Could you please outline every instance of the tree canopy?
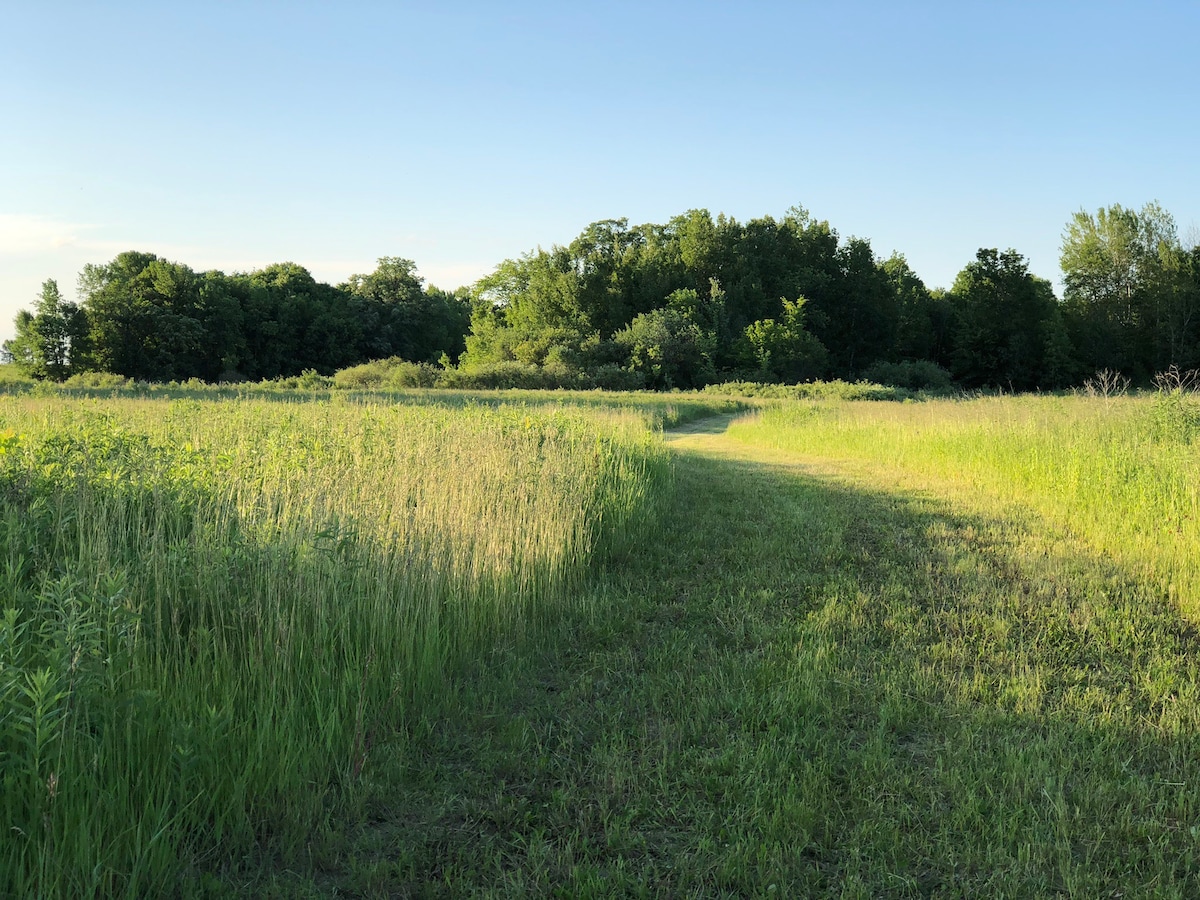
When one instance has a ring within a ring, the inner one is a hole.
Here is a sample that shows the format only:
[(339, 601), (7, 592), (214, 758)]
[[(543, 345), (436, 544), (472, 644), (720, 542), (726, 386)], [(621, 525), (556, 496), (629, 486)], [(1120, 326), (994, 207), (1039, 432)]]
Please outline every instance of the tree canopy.
[(981, 248), (948, 290), (930, 290), (898, 252), (883, 260), (864, 237), (845, 237), (801, 207), (744, 222), (697, 208), (659, 224), (632, 225), (624, 218), (595, 221), (565, 246), (540, 247), (503, 262), (469, 288), (447, 291), (425, 284), (412, 259), (383, 256), (374, 270), (335, 286), (317, 280), (302, 266), (284, 261), (250, 273), (201, 272), (146, 252), (123, 252), (108, 263), (86, 265), (80, 275), (76, 303), (65, 301), (53, 280), (45, 283), (33, 311), (21, 310), (7, 355), (37, 378), (62, 379), (77, 371), (100, 370), (148, 381), (268, 379), (312, 370), (325, 374), (372, 360), (395, 359), (426, 366), (449, 365), (494, 382), (642, 385), (656, 388), (697, 387), (719, 380), (799, 381), (823, 378), (857, 379), (867, 374), (944, 385), (952, 374), (961, 386), (1042, 389), (1066, 386), (1104, 368), (1144, 380), (1168, 367), (1200, 367), (1200, 248), (1182, 246), (1172, 217), (1155, 202), (1134, 211), (1118, 205), (1073, 215), (1063, 233), (1061, 262), (1065, 291), (1061, 301), (1015, 249)]
[(282, 263), (247, 273), (198, 272), (147, 252), (122, 252), (109, 263), (86, 265), (78, 278), (79, 305), (63, 302), (54, 281), (47, 282), (34, 313), (23, 311), (17, 318), (17, 337), (4, 347), (15, 362), (37, 377), (64, 378), (75, 372), (98, 370), (146, 381), (265, 379), (296, 375), (310, 369), (325, 374), (372, 359), (397, 356), (422, 363), (462, 353), (471, 304), (466, 290), (450, 293), (424, 284), (411, 260), (383, 257), (374, 273), (352, 276), (345, 285), (334, 286), (316, 280), (302, 265)]
[(1190, 368), (1200, 365), (1200, 285), (1197, 275), (1198, 248), (1185, 249), (1179, 241), (1174, 218), (1157, 203), (1149, 203), (1135, 211), (1116, 204), (1093, 213), (1077, 212), (1063, 231), (1061, 262), (1064, 279), (1064, 316), (1083, 368), (1089, 371), (1100, 369), (1119, 370), (1136, 379), (1173, 367)]

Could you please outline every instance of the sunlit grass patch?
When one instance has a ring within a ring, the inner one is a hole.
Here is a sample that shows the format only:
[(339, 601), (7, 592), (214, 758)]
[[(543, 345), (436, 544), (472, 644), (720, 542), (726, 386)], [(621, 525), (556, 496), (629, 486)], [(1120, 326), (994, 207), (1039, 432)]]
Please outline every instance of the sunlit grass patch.
[(1194, 443), (1187, 398), (1141, 397), (1092, 398), (1027, 396), (913, 404), (811, 403), (781, 404), (736, 424), (730, 433), (738, 439), (825, 459), (862, 460), (943, 479), (999, 501), (1019, 503), (1038, 510), (1099, 551), (1121, 560), (1131, 571), (1158, 584), (1189, 616), (1200, 616), (1200, 444)]

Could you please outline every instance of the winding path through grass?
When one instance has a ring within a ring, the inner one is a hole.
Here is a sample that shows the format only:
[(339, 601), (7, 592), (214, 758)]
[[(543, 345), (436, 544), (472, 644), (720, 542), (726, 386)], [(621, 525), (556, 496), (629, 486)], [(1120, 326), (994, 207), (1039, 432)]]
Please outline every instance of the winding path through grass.
[(253, 891), (378, 896), (802, 896), (881, 897), (1196, 896), (1200, 831), (1200, 640), (1167, 604), (1021, 511), (991, 512), (942, 485), (916, 482), (891, 472), (790, 457), (730, 440), (724, 417), (693, 424), (668, 437), (678, 456), (675, 506), (657, 541), (609, 565), (598, 580), (587, 615), (564, 616), (545, 645), (503, 647), (479, 664), (454, 701), (404, 748), (402, 769), (383, 773), (359, 820), (311, 848), (304, 876), (275, 874)]

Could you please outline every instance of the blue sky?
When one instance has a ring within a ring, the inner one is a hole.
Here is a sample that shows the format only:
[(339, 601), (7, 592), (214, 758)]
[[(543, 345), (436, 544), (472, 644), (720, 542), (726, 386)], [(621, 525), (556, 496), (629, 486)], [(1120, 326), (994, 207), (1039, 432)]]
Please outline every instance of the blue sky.
[(55, 278), (70, 298), (82, 264), (106, 262), (123, 249), (147, 250), (201, 269), (244, 270), (294, 260), (331, 283), (373, 268), (380, 255), (411, 257), (428, 281), (448, 288), (470, 283), (505, 258), (571, 239), (593, 220), (621, 217), (655, 223), (697, 206), (744, 220), (801, 205), (845, 235), (866, 237), (881, 257), (900, 250), (930, 286), (948, 286), (979, 247), (1016, 248), (1037, 274), (1057, 281), (1060, 234), (1073, 211), (1159, 200), (1187, 236), (1200, 222), (1200, 118), (1196, 114), (1200, 3), (703, 3), (232, 3), (218, 3), (5, 3), (0, 71), (0, 338), (10, 337), (16, 309), (33, 305), (43, 279)]

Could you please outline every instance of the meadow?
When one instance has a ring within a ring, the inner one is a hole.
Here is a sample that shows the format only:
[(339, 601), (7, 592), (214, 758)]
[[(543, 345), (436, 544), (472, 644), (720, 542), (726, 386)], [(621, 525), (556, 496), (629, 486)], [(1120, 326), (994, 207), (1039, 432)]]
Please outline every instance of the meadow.
[(730, 433), (736, 439), (809, 456), (890, 466), (1033, 509), (1097, 551), (1115, 557), (1128, 572), (1162, 590), (1189, 617), (1200, 620), (1200, 449), (1193, 441), (1200, 433), (1200, 396), (1177, 388), (1139, 397), (1040, 396), (996, 397), (895, 404), (795, 404), (771, 408), (755, 419), (738, 424)]
[(680, 414), (665, 403), (653, 410), (502, 403), (275, 402), (264, 400), (87, 399), (21, 396), (0, 400), (0, 576), (4, 579), (0, 642), (0, 807), (6, 827), (0, 849), (0, 895), (146, 895), (172, 889), (183, 870), (256, 847), (289, 847), (318, 827), (331, 808), (351, 797), (377, 742), (387, 735), (390, 754), (403, 753), (403, 729), (432, 711), (461, 662), (498, 639), (514, 640), (578, 597), (589, 566), (636, 539), (665, 494), (671, 471), (654, 430)]
[(464, 393), (217, 395), (81, 387), (0, 397), (1, 771), (0, 895), (85, 896), (781, 896), (888, 897), (1195, 896), (1200, 870), (1200, 694), (1196, 513), (1200, 406), (1185, 391), (1138, 397), (1033, 396), (895, 403), (837, 398), (735, 400), (716, 395)]

